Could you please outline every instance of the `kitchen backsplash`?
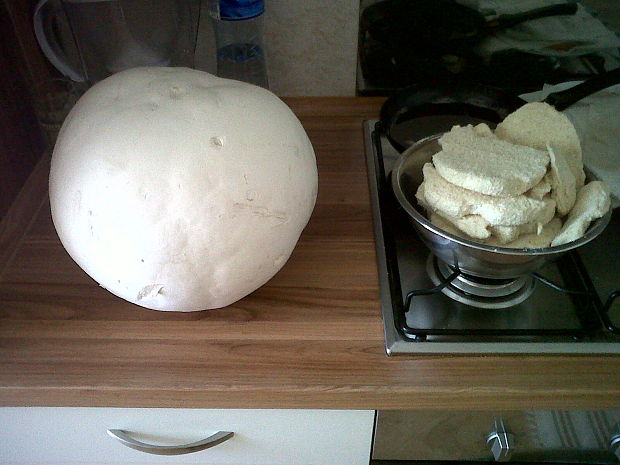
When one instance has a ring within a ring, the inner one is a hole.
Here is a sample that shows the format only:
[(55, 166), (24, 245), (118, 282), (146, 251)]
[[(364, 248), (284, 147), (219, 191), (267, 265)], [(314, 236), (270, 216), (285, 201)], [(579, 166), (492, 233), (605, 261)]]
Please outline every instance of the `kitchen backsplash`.
[[(359, 8), (359, 0), (341, 0), (336, 2), (329, 0), (265, 0), (264, 34), (270, 89), (280, 96), (355, 96), (356, 82), (357, 48)], [(203, 70), (215, 73), (215, 56), (213, 32), (206, 9), (202, 13), (195, 67)]]

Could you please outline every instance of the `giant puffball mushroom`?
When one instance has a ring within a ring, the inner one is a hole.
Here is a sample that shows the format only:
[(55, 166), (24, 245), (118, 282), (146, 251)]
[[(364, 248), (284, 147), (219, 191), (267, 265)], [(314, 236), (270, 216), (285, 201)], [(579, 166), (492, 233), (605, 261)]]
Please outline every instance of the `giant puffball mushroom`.
[(304, 129), (290, 109), (270, 91), (248, 84), (216, 77), (204, 72), (183, 68), (134, 68), (114, 75), (96, 84), (84, 94), (65, 120), (53, 152), (49, 183), (52, 218), (61, 242), (74, 261), (100, 285), (121, 298), (147, 308), (171, 311), (194, 311), (227, 306), (254, 291), (274, 276), (288, 260), (315, 206), (318, 176), (314, 151)]

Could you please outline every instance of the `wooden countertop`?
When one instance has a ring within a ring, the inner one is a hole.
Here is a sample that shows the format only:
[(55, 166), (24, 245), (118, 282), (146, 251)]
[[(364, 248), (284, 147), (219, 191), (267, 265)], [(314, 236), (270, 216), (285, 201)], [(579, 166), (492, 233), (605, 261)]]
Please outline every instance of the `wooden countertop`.
[(228, 308), (185, 314), (155, 312), (129, 304), (103, 290), (76, 266), (62, 248), (51, 223), (46, 190), (48, 163), (40, 163), (0, 228), (0, 405), (243, 408), (447, 409), (590, 408), (620, 408), (620, 356), (385, 356), (373, 238), (361, 129), (363, 119), (377, 118), (381, 98), (296, 98), (287, 100), (306, 128), (316, 152), (320, 176), (319, 196), (314, 213), (289, 262), (267, 285)]

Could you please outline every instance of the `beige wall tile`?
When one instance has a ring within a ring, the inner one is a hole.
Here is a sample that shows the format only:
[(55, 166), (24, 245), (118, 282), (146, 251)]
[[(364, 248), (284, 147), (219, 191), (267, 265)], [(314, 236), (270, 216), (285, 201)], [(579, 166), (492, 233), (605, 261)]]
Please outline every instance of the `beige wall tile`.
[[(357, 52), (357, 39), (359, 8), (359, 0), (266, 0), (266, 11), (264, 17), (264, 36), (269, 78), (271, 90), (281, 96), (340, 96), (355, 95)], [(196, 64), (199, 69), (215, 72), (213, 33), (207, 13), (204, 10), (199, 37)]]

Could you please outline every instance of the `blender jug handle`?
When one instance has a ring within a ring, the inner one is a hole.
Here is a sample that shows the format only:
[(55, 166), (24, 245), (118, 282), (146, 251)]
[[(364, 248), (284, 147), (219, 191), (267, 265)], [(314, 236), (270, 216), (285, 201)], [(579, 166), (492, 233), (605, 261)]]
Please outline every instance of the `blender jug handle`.
[(50, 62), (65, 76), (76, 82), (85, 82), (87, 78), (79, 71), (74, 69), (69, 65), (65, 55), (55, 43), (54, 47), (46, 35), (45, 30), (51, 29), (45, 27), (53, 19), (53, 15), (57, 14), (57, 10), (51, 11), (46, 6), (49, 0), (40, 0), (36, 5), (33, 17), (33, 23), (35, 35), (41, 49)]

